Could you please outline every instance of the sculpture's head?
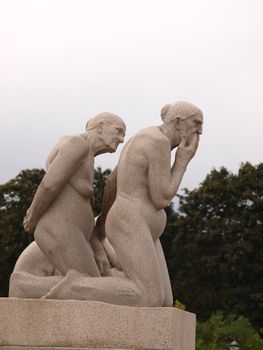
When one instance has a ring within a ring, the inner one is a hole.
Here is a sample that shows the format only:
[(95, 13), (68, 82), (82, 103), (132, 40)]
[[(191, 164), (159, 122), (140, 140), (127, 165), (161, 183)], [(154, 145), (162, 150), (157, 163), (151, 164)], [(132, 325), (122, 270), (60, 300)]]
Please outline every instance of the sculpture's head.
[(184, 101), (180, 101), (173, 104), (168, 104), (163, 107), (161, 111), (161, 117), (163, 121), (165, 126), (169, 128), (174, 134), (174, 146), (176, 146), (181, 142), (182, 134), (184, 134), (190, 142), (194, 134), (202, 134), (203, 120), (203, 116), (202, 112), (199, 108), (192, 104)]
[(125, 137), (126, 127), (124, 122), (121, 118), (116, 115), (108, 112), (104, 112), (97, 115), (93, 118), (88, 121), (86, 125), (86, 131), (88, 132), (92, 130), (96, 131), (98, 135), (97, 135), (100, 140), (104, 146), (102, 153), (107, 152), (111, 152), (109, 153), (115, 152), (119, 144), (123, 142)]

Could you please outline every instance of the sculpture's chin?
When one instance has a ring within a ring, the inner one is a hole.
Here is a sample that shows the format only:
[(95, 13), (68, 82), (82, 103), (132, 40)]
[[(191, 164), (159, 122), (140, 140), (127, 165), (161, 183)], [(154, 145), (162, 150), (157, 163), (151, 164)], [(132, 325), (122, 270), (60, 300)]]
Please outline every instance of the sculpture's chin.
[(118, 146), (119, 145), (114, 144), (109, 147), (109, 152), (112, 153), (116, 151)]

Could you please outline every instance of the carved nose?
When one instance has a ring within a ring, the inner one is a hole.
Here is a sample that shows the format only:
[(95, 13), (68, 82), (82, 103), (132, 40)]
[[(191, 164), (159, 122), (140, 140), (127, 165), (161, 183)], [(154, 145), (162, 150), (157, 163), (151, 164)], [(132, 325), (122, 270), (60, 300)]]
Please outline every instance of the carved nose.
[(197, 132), (197, 133), (201, 135), (203, 132), (203, 128), (201, 126)]

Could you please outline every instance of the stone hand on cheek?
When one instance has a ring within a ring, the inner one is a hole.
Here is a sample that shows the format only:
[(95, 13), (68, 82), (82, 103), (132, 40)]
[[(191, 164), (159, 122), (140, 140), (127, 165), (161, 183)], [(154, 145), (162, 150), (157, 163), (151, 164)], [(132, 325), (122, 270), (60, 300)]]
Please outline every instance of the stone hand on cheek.
[(188, 124), (186, 120), (180, 120), (180, 127), (181, 141), (182, 139), (185, 146), (189, 146), (191, 143), (194, 135), (193, 130)]

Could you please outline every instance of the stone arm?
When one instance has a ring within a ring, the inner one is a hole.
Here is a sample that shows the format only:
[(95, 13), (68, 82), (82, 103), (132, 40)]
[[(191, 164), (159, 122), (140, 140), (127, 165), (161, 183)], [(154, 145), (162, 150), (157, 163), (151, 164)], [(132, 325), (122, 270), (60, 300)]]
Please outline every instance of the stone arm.
[(109, 276), (110, 272), (110, 262), (105, 251), (102, 243), (100, 240), (97, 227), (95, 226), (92, 234), (89, 241), (93, 251), (94, 257), (100, 272), (102, 276)]
[(110, 274), (110, 263), (119, 270), (120, 266), (115, 251), (111, 245), (106, 237), (105, 228), (105, 224), (108, 213), (111, 207), (114, 202), (116, 197), (117, 187), (117, 166), (113, 171), (109, 177), (106, 185), (104, 191), (103, 199), (102, 204), (102, 211), (100, 215), (97, 219), (90, 241), (92, 247), (94, 252), (94, 256), (102, 276), (106, 276)]
[(37, 223), (41, 216), (57, 197), (63, 188), (69, 181), (72, 175), (80, 165), (83, 159), (88, 152), (88, 148), (82, 139), (76, 137), (72, 137), (61, 145), (55, 158), (50, 165), (37, 190), (31, 205), (24, 219), (24, 227), (26, 231), (32, 233), (34, 230)]
[(170, 142), (163, 140), (156, 140), (152, 143), (150, 151), (148, 155), (148, 163), (149, 161), (148, 169), (149, 189), (150, 195), (154, 205), (159, 209), (167, 207), (177, 192), (186, 169), (189, 162), (194, 155), (198, 145), (199, 135), (196, 134), (189, 146), (186, 146), (186, 141), (184, 138), (177, 149), (175, 159), (171, 169), (171, 165), (170, 167), (171, 147)]

